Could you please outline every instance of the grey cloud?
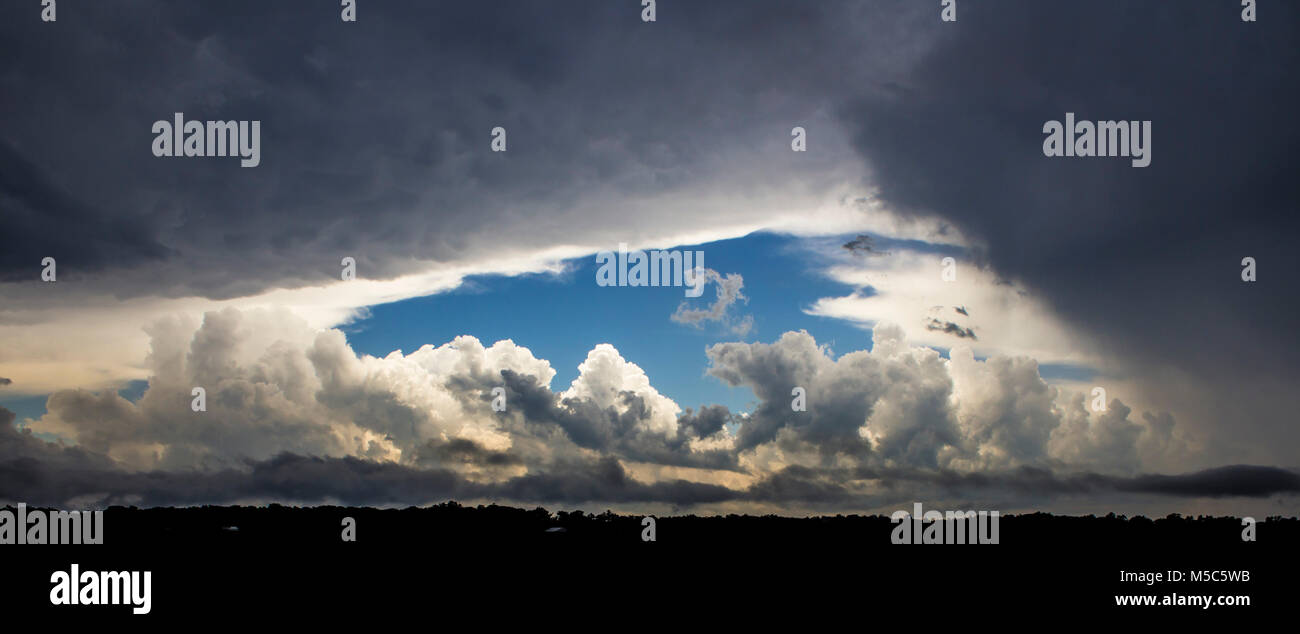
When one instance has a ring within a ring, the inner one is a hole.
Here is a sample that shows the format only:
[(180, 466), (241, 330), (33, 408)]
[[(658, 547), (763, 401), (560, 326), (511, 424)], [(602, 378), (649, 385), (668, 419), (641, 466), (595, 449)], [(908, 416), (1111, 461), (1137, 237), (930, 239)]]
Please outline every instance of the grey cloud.
[(418, 450), (415, 464), (422, 466), (436, 466), (446, 464), (467, 464), (500, 467), (522, 465), (524, 462), (522, 458), (509, 452), (489, 450), (472, 440), (461, 438), (456, 438), (441, 444), (432, 440)]
[[(1018, 466), (1062, 465), (1122, 474), (1136, 473), (1147, 460), (1189, 456), (1186, 439), (1169, 414), (1145, 414), (1141, 420), (1130, 420), (1131, 408), (1113, 398), (1106, 413), (1093, 416), (1086, 409), (1082, 393), (1065, 394), (1043, 381), (1032, 358), (996, 356), (979, 362), (969, 350), (955, 352), (947, 362), (936, 351), (909, 346), (896, 326), (877, 324), (871, 351), (854, 351), (833, 359), (807, 332), (786, 333), (775, 343), (723, 343), (709, 347), (710, 373), (730, 385), (750, 387), (761, 401), (740, 427), (736, 447), (745, 452), (773, 442), (787, 452), (815, 452), (818, 466), (847, 461), (861, 465), (980, 471)], [(791, 391), (798, 386), (805, 390), (807, 411), (792, 411)]]
[(710, 436), (722, 430), (726, 424), (734, 422), (734, 418), (730, 411), (725, 406), (717, 405), (706, 405), (700, 407), (697, 413), (688, 408), (678, 419), (679, 425), (690, 430), (695, 437), (702, 438)]
[(602, 408), (588, 399), (562, 398), (537, 382), (535, 378), (504, 369), (501, 375), (507, 390), (507, 402), (517, 404), (520, 423), (511, 429), (522, 431), (553, 425), (563, 430), (566, 436), (580, 447), (604, 451), (632, 460), (664, 465), (729, 470), (739, 470), (734, 453), (719, 450), (691, 451), (689, 441), (714, 435), (731, 416), (723, 406), (705, 406), (698, 415), (688, 411), (678, 419), (679, 426), (676, 435), (670, 438), (640, 430), (638, 423), (649, 416), (644, 399), (631, 392), (624, 392), (619, 396), (626, 410), (622, 413), (613, 408)]
[(682, 302), (671, 317), (672, 321), (699, 327), (703, 322), (713, 321), (722, 323), (735, 334), (741, 336), (747, 335), (752, 326), (752, 317), (746, 316), (737, 320), (728, 314), (729, 309), (738, 301), (747, 302), (748, 300), (742, 292), (744, 284), (743, 277), (738, 273), (722, 275), (711, 269), (704, 269), (704, 284), (711, 283), (716, 284), (716, 300), (705, 309), (692, 309), (687, 302)]
[[(1108, 357), (1124, 361), (1126, 373), (1143, 378), (1147, 392), (1167, 391), (1169, 402), (1190, 391), (1209, 395), (1191, 409), (1204, 412), (1216, 446), (1274, 447), (1273, 459), (1293, 453), (1300, 435), (1273, 422), (1290, 416), (1289, 388), (1298, 378), (1292, 351), (1300, 348), (1294, 316), (1300, 307), (1300, 288), (1278, 277), (1266, 281), (1262, 270), (1289, 277), (1300, 265), (1296, 244), (1300, 234), (1295, 148), (1300, 140), (1300, 75), (1295, 38), (1300, 6), (1278, 2), (1269, 17), (1248, 25), (1208, 3), (1190, 2), (1176, 7), (1109, 0), (1084, 3), (1001, 0), (961, 14), (961, 27), (947, 30), (891, 92), (870, 93), (844, 112), (844, 120), (856, 127), (855, 144), (871, 165), (882, 199), (896, 211), (941, 218), (988, 248), (973, 255), (1047, 301), (1058, 316), (1094, 339)], [(1044, 121), (1063, 120), (1068, 111), (1079, 120), (1151, 120), (1153, 164), (1136, 169), (1124, 158), (1046, 158), (1042, 151)], [(1240, 260), (1254, 256), (1262, 269), (1256, 283), (1242, 283)], [(1255, 395), (1247, 404), (1232, 396), (1245, 390)], [(1223, 333), (1224, 345), (1204, 344)]]
[(964, 328), (953, 322), (949, 321), (942, 321), (931, 318), (926, 321), (926, 329), (932, 331), (938, 331), (955, 336), (959, 338), (968, 338), (972, 340), (977, 340), (978, 338), (970, 327)]
[(864, 234), (856, 236), (854, 239), (841, 246), (854, 255), (859, 256), (869, 255), (872, 256), (879, 256), (888, 255), (888, 252), (878, 250), (872, 237)]
[(645, 484), (629, 478), (617, 460), (607, 456), (594, 464), (574, 469), (519, 477), (505, 483), (498, 489), (501, 495), (513, 499), (561, 502), (596, 501), (649, 503), (654, 502), (669, 502), (686, 506), (732, 500), (737, 497), (736, 491), (721, 486), (674, 480)]
[[(786, 333), (774, 344), (721, 343), (707, 349), (711, 364), (709, 373), (733, 386), (749, 385), (761, 401), (741, 427), (737, 447), (743, 450), (776, 440), (781, 430), (788, 430), (797, 441), (809, 443), (827, 456), (843, 454), (862, 458), (872, 451), (871, 444), (858, 433), (886, 392), (903, 404), (900, 419), (889, 421), (899, 427), (874, 449), (893, 455), (933, 463), (940, 446), (955, 441), (956, 431), (945, 407), (939, 404), (947, 399), (946, 374), (933, 368), (922, 369), (924, 364), (896, 363), (863, 351), (849, 353), (836, 360), (830, 359), (807, 332)], [(808, 407), (806, 412), (793, 412), (791, 392), (796, 386), (806, 389)], [(939, 361), (936, 354), (929, 364)], [(943, 376), (936, 382), (929, 378)]]

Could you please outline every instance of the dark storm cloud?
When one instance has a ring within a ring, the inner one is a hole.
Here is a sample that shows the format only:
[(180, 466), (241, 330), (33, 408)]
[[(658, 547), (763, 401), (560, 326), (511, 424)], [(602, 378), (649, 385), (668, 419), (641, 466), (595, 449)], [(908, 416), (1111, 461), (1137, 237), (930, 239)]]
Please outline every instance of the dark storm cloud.
[[(820, 106), (816, 96), (835, 74), (844, 79), (888, 56), (874, 54), (855, 67), (842, 53), (863, 47), (845, 18), (849, 3), (684, 3), (662, 7), (659, 23), (643, 24), (637, 2), (372, 2), (357, 23), (341, 23), (338, 5), (244, 1), (138, 1), (65, 6), (57, 24), (41, 24), (26, 8), (8, 4), (0, 24), (0, 233), (11, 240), (0, 256), (0, 279), (31, 279), (42, 256), (66, 259), (65, 274), (121, 273), (150, 265), (136, 276), (103, 277), (120, 296), (153, 294), (223, 298), (338, 279), (340, 257), (355, 256), (361, 276), (381, 279), (499, 249), (540, 249), (572, 238), (574, 228), (628, 238), (628, 229), (605, 215), (575, 210), (597, 192), (650, 196), (716, 181), (714, 163), (731, 145), (758, 146), (768, 137), (784, 144), (794, 116), (803, 118)], [(261, 166), (241, 169), (236, 158), (154, 158), (151, 125), (180, 111), (190, 120), (261, 120)], [(902, 35), (886, 28), (908, 14), (895, 8), (879, 11), (871, 46), (885, 48)], [(498, 125), (508, 130), (508, 153), (489, 152), (489, 132)]]
[(54, 183), (14, 147), (0, 138), (0, 218), (0, 235), (6, 236), (7, 248), (0, 250), (0, 281), (38, 280), (43, 257), (53, 256), (66, 274), (82, 270), (134, 264), (140, 261), (159, 261), (170, 255), (170, 250), (155, 241), (152, 229), (139, 219), (130, 217), (115, 217), (78, 198), (64, 187)]
[[(1000, 274), (1021, 280), (1068, 321), (1089, 331), (1113, 351), (1141, 362), (1164, 361), (1205, 377), (1232, 379), (1276, 373), (1296, 377), (1298, 285), (1294, 284), (1300, 188), (1295, 150), (1300, 141), (1300, 64), (1296, 64), (1300, 5), (1272, 2), (1257, 23), (1241, 23), (1238, 7), (1211, 2), (1048, 2), (1008, 0), (970, 4), (892, 94), (870, 96), (846, 112), (859, 149), (872, 165), (883, 198), (899, 210), (942, 217), (989, 247), (982, 255)], [(1042, 151), (1044, 122), (1063, 121), (1069, 111), (1079, 120), (1152, 120), (1152, 164), (1136, 169), (1124, 158), (1047, 158)], [(1241, 282), (1241, 259), (1255, 256), (1261, 272), (1255, 284)], [(1232, 341), (1226, 345), (1201, 345), (1206, 339)]]

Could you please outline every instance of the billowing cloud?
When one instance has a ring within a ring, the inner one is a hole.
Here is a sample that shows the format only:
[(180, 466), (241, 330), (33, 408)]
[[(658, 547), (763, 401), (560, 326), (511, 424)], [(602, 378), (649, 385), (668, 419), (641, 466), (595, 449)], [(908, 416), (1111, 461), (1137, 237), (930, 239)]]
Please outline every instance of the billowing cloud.
[[(900, 327), (881, 324), (874, 329), (872, 350), (849, 352), (836, 359), (807, 333), (787, 333), (774, 343), (723, 343), (710, 347), (711, 374), (730, 384), (750, 387), (762, 402), (740, 427), (736, 446), (753, 454), (742, 454), (742, 463), (768, 472), (790, 464), (809, 468), (870, 466), (946, 469), (968, 472), (1029, 466), (1131, 473), (1142, 467), (1144, 450), (1163, 457), (1168, 451), (1190, 456), (1188, 444), (1168, 413), (1151, 414), (1138, 421), (1129, 420), (1130, 409), (1116, 398), (1105, 412), (1085, 411), (1082, 393), (1065, 393), (1043, 381), (1033, 358), (997, 356), (980, 362), (968, 348), (955, 348), (948, 360), (933, 349), (909, 345)], [(804, 391), (806, 411), (795, 410), (794, 390)]]
[[(549, 363), (508, 340), (486, 346), (466, 335), (438, 347), (427, 345), (407, 355), (397, 350), (382, 359), (354, 353), (340, 330), (317, 330), (286, 311), (227, 309), (206, 314), (200, 324), (183, 317), (162, 319), (151, 326), (150, 383), (137, 403), (110, 391), (64, 390), (49, 396), (46, 415), (32, 425), (34, 431), (55, 434), (135, 470), (231, 468), (249, 460), (265, 460), (284, 453), (440, 466), (484, 477), (502, 477), (562, 460), (575, 460), (593, 451), (637, 461), (734, 469), (734, 460), (715, 450), (694, 451), (690, 443), (725, 431), (692, 415), (679, 427), (680, 407), (654, 389), (645, 373), (606, 343), (593, 348), (568, 390), (555, 394), (548, 387), (555, 374)], [(194, 411), (196, 387), (204, 390), (204, 411)]]
[[(200, 323), (181, 315), (151, 324), (150, 383), (134, 403), (110, 391), (66, 390), (50, 395), (46, 415), (19, 431), (7, 409), (0, 412), (0, 471), (6, 475), (0, 497), (46, 504), (90, 500), (96, 503), (184, 504), (262, 500), (372, 504), (422, 503), (444, 499), (507, 499), (518, 503), (660, 505), (664, 508), (805, 509), (877, 508), (913, 497), (1001, 495), (1046, 500), (1098, 494), (1242, 498), (1290, 494), (1295, 476), (1286, 470), (1238, 467), (1183, 476), (1157, 476), (1143, 468), (1148, 456), (1187, 456), (1188, 444), (1171, 415), (1152, 412), (1132, 421), (1130, 409), (1116, 398), (1102, 414), (1085, 409), (1083, 394), (1063, 393), (1042, 380), (1032, 359), (1020, 357), (975, 358), (969, 349), (955, 349), (950, 359), (907, 341), (901, 327), (877, 326), (871, 350), (835, 356), (806, 333), (787, 333), (772, 343), (722, 343), (708, 349), (712, 376), (753, 390), (760, 402), (752, 412), (734, 413), (716, 404), (685, 410), (657, 391), (644, 371), (606, 343), (592, 348), (567, 390), (551, 391), (551, 365), (509, 340), (486, 346), (472, 336), (380, 358), (354, 353), (339, 330), (314, 328), (285, 310), (224, 310), (207, 314)], [(206, 389), (206, 411), (193, 411), (193, 387)], [(791, 408), (794, 387), (804, 388), (806, 411)], [(49, 443), (35, 434), (53, 434), (63, 440)]]
[[(1023, 466), (1136, 473), (1143, 459), (1139, 452), (1186, 452), (1172, 417), (1162, 412), (1134, 422), (1119, 399), (1102, 415), (1086, 412), (1081, 394), (1063, 394), (1042, 380), (1032, 359), (1002, 356), (979, 362), (968, 349), (958, 349), (946, 360), (930, 348), (911, 346), (899, 326), (877, 326), (871, 351), (849, 352), (837, 359), (805, 333), (787, 333), (773, 343), (722, 343), (708, 349), (712, 375), (734, 385), (748, 386), (760, 400), (754, 411), (737, 416), (718, 404), (686, 411), (655, 389), (644, 371), (606, 343), (591, 349), (566, 391), (551, 391), (552, 366), (508, 339), (486, 346), (471, 336), (384, 357), (357, 355), (339, 330), (315, 328), (289, 312), (223, 310), (196, 321), (179, 315), (149, 325), (149, 388), (132, 402), (111, 391), (65, 390), (49, 396), (46, 413), (29, 430), (61, 437), (125, 470), (237, 470), (284, 455), (363, 460), (450, 472), (471, 482), (503, 482), (604, 460), (741, 473), (764, 479), (792, 466), (814, 469), (840, 468), (945, 469), (966, 473)], [(806, 393), (806, 412), (792, 411), (792, 390), (800, 386)], [(205, 411), (194, 412), (195, 388), (204, 389)]]
[[(225, 503), (271, 500), (311, 504), (400, 505), (423, 504), (450, 499), (502, 499), (564, 505), (593, 502), (642, 505), (666, 502), (691, 508), (708, 505), (793, 503), (804, 508), (871, 508), (904, 502), (920, 491), (947, 496), (964, 495), (985, 497), (995, 493), (1049, 497), (1072, 495), (1127, 494), (1185, 497), (1265, 497), (1300, 493), (1300, 473), (1269, 467), (1232, 466), (1175, 476), (1149, 475), (1122, 477), (1085, 473), (1059, 477), (1044, 469), (1027, 468), (989, 473), (966, 473), (901, 469), (832, 471), (790, 466), (742, 489), (676, 479), (647, 483), (635, 480), (612, 458), (560, 465), (549, 472), (525, 475), (498, 482), (469, 481), (452, 469), (420, 467), (348, 457), (328, 458), (281, 454), (265, 460), (247, 462), (239, 468), (141, 472), (124, 470), (99, 454), (39, 440), (9, 424), (14, 414), (0, 407), (0, 487), (0, 500), (55, 506), (129, 504), (149, 506)], [(873, 480), (890, 484), (865, 495), (845, 483)]]

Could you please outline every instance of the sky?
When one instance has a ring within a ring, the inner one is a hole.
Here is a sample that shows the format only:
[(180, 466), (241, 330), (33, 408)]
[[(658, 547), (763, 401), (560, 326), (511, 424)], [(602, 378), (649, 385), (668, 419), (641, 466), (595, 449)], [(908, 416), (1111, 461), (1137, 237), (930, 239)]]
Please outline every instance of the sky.
[[(1294, 424), (1297, 201), (1297, 6), (1263, 1), (1253, 22), (1225, 3), (961, 1), (954, 21), (943, 21), (939, 2), (658, 2), (651, 22), (638, 1), (360, 3), (353, 23), (327, 2), (65, 2), (51, 23), (24, 2), (0, 1), (0, 501), (68, 506), (252, 503), (404, 505), (459, 500), (642, 512), (781, 513), (887, 512), (919, 501), (1008, 511), (1293, 514), (1300, 491), (1300, 430)], [(1146, 167), (1120, 156), (1047, 156), (1047, 122), (1069, 120), (1150, 122)], [(245, 167), (236, 156), (159, 156), (155, 121), (258, 121), (258, 161)], [(622, 250), (704, 255), (683, 285), (606, 286), (601, 255)]]

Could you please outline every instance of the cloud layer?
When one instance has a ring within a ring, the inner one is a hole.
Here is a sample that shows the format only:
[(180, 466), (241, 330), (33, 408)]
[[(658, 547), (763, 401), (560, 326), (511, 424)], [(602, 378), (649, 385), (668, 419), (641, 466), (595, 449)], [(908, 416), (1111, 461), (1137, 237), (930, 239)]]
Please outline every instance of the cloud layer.
[[(1231, 469), (1186, 476), (1150, 476), (1147, 464), (1190, 456), (1189, 442), (1167, 412), (1137, 417), (1117, 398), (1102, 412), (1089, 411), (1081, 394), (1064, 393), (1043, 381), (1033, 360), (1020, 356), (979, 360), (964, 348), (945, 359), (932, 349), (908, 344), (898, 327), (877, 326), (872, 349), (835, 356), (806, 333), (788, 332), (772, 343), (721, 343), (708, 349), (711, 376), (751, 388), (760, 401), (752, 412), (732, 412), (717, 404), (686, 410), (658, 392), (646, 374), (607, 343), (592, 348), (568, 389), (553, 391), (551, 364), (508, 340), (485, 346), (472, 336), (381, 358), (355, 354), (337, 329), (314, 329), (288, 312), (224, 310), (207, 314), (199, 324), (180, 316), (151, 325), (151, 380), (135, 403), (113, 392), (61, 391), (48, 398), (48, 414), (19, 431), (7, 420), (1, 465), (12, 476), (0, 497), (67, 504), (69, 500), (163, 504), (269, 499), (377, 504), (422, 503), (453, 497), (535, 503), (651, 504), (671, 507), (863, 509), (918, 495), (968, 496), (999, 490), (1043, 500), (1098, 491), (1186, 496), (1266, 496), (1293, 490), (1294, 473), (1271, 469)], [(206, 411), (192, 411), (194, 387), (206, 389)], [(792, 407), (794, 387), (804, 388), (803, 412)], [(65, 441), (46, 442), (33, 433), (54, 434)]]

